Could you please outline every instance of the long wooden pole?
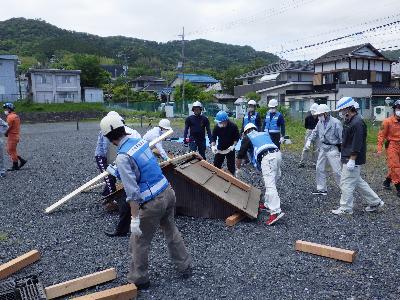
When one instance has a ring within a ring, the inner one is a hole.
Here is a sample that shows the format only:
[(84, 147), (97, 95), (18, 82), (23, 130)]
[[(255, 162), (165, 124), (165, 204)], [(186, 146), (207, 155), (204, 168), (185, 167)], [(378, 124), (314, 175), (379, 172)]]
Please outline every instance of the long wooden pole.
[[(64, 197), (55, 203), (45, 209), (45, 213), (50, 213), (56, 209), (58, 207), (77, 195), (90, 187), (100, 180), (109, 175), (111, 175), (106, 171), (99, 175), (89, 181), (80, 187)], [(152, 148), (158, 143), (160, 142), (169, 136), (173, 134), (173, 131), (174, 130), (170, 129), (158, 138), (154, 140), (149, 143), (149, 147)]]

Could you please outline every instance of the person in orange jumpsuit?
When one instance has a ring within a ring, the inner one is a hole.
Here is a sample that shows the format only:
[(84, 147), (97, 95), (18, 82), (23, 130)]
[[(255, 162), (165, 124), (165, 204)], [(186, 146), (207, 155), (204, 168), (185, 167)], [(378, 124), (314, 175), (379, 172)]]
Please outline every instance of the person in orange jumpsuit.
[(397, 196), (400, 197), (400, 100), (396, 100), (393, 106), (394, 115), (385, 119), (382, 123), (378, 136), (377, 153), (380, 154), (382, 153), (384, 143), (388, 144), (386, 150), (387, 158), (387, 162), (389, 173), (385, 181), (384, 180), (384, 185), (387, 189), (391, 182), (395, 185), (397, 192)]
[[(7, 117), (8, 128), (4, 135), (7, 137), (7, 152), (11, 159), (13, 164), (11, 168), (7, 171), (14, 171), (18, 170), (28, 162), (18, 155), (17, 150), (17, 146), (19, 142), (20, 134), (20, 120), (19, 116), (15, 112), (15, 108), (12, 103), (8, 102), (3, 105), (4, 112)], [(20, 164), (17, 164), (19, 160)]]

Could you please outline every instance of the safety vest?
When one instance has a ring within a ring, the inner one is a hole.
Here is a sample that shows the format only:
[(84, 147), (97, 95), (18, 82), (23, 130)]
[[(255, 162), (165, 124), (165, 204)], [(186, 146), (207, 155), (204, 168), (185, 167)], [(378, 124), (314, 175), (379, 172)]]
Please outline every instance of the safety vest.
[(272, 119), (271, 118), (271, 114), (268, 110), (268, 112), (265, 119), (265, 127), (264, 131), (266, 132), (275, 133), (279, 133), (281, 129), (279, 125), (278, 127), (278, 121), (279, 117), (281, 114), (280, 112), (276, 112)]
[(272, 141), (269, 134), (266, 132), (258, 132), (254, 130), (247, 135), (249, 138), (254, 148), (253, 156), (254, 156), (255, 161), (257, 161), (257, 158), (260, 153), (267, 149), (273, 148), (276, 149), (277, 147)]
[(257, 126), (256, 121), (257, 116), (258, 118), (258, 112), (253, 113), (255, 114), (250, 114), (250, 112), (248, 112), (246, 116), (243, 117), (243, 129), (247, 124), (251, 123)]
[(140, 172), (140, 179), (138, 183), (142, 200), (141, 204), (153, 199), (168, 187), (169, 183), (165, 176), (163, 174), (159, 166), (157, 161), (152, 152), (147, 141), (142, 139), (128, 138), (118, 149), (118, 154), (126, 154), (136, 162)]

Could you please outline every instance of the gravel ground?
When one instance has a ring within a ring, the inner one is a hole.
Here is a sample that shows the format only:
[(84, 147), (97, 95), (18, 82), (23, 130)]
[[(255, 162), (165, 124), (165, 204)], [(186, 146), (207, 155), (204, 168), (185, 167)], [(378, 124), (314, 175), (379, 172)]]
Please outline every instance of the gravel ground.
[[(168, 259), (168, 253), (163, 237), (158, 233), (153, 243), (150, 258), (151, 289), (140, 293), (139, 299), (399, 299), (400, 287), (399, 199), (392, 192), (382, 190), (381, 183), (386, 171), (382, 168), (370, 168), (365, 176), (372, 187), (387, 204), (383, 213), (366, 213), (361, 199), (356, 195), (354, 216), (337, 217), (331, 214), (330, 210), (338, 206), (340, 192), (330, 179), (330, 189), (328, 197), (314, 197), (309, 194), (314, 187), (315, 171), (311, 168), (297, 169), (298, 153), (284, 153), (282, 172), (283, 176), (277, 186), (282, 200), (282, 208), (286, 215), (276, 226), (268, 227), (260, 221), (244, 221), (232, 228), (225, 228), (223, 220), (208, 220), (185, 217), (177, 217), (177, 224), (193, 257), (194, 265), (194, 277), (186, 281), (179, 279)], [(126, 283), (129, 257), (127, 253), (128, 238), (107, 238), (102, 231), (114, 227), (117, 216), (106, 213), (102, 207), (98, 193), (82, 194), (49, 216), (44, 214), (45, 208), (98, 174), (93, 155), (98, 129), (98, 123), (81, 123), (79, 132), (74, 123), (24, 125), (20, 153), (30, 161), (22, 171), (7, 174), (7, 178), (0, 180), (1, 199), (0, 204), (0, 262), (4, 262), (32, 249), (39, 249), (42, 255), (41, 261), (21, 271), (17, 276), (38, 274), (46, 286), (112, 267), (117, 269), (118, 279), (95, 289), (101, 290)], [(300, 239), (359, 251), (355, 262), (350, 264), (294, 251), (294, 242)], [(245, 180), (262, 188), (260, 173), (248, 168)], [(165, 142), (165, 148), (182, 154), (186, 149), (173, 142)]]

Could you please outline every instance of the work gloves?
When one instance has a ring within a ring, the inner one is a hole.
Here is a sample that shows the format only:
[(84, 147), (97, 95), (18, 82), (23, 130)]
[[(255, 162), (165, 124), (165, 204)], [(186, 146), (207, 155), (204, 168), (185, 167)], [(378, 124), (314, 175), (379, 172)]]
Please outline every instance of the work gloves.
[(347, 168), (349, 171), (353, 171), (355, 168), (355, 160), (351, 159), (349, 159), (347, 165), (346, 163)]
[(282, 136), (279, 141), (281, 145), (283, 142), (284, 144), (285, 138), (283, 136)]
[(109, 174), (119, 179), (120, 179), (120, 175), (118, 171), (117, 166), (113, 164), (112, 164), (108, 165), (108, 166), (106, 170)]
[(240, 169), (236, 169), (234, 176), (237, 178), (240, 178), (243, 171)]
[(308, 150), (310, 149), (311, 145), (311, 141), (308, 140), (305, 145), (305, 149)]
[(235, 146), (233, 145), (232, 145), (228, 148), (229, 152), (230, 152), (235, 150)]
[(211, 145), (211, 150), (213, 154), (217, 154), (218, 152), (217, 146), (213, 145), (212, 147)]
[(131, 219), (130, 230), (132, 235), (137, 236), (141, 236), (142, 234), (142, 232), (140, 228), (140, 218), (138, 217), (132, 217)]

